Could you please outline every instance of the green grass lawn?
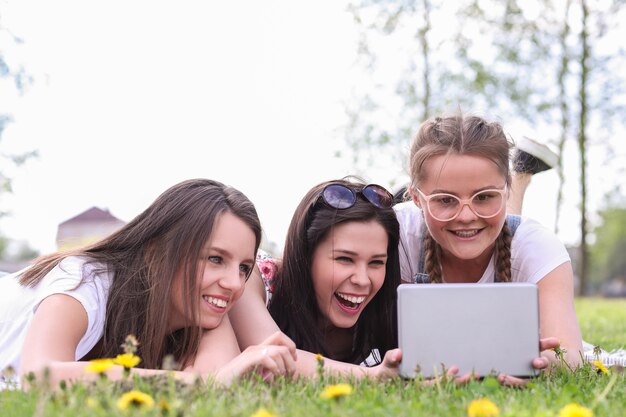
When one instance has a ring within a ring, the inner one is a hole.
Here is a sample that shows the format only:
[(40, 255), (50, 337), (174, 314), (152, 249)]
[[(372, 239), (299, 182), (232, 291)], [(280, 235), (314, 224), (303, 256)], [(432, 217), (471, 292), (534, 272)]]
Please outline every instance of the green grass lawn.
[(595, 345), (598, 345), (607, 350), (611, 350), (619, 348), (626, 348), (626, 299), (622, 298), (618, 299), (581, 298), (576, 300), (576, 310), (581, 329), (582, 335), (584, 340)]
[[(80, 385), (55, 392), (44, 390), (0, 392), (0, 417), (79, 416), (246, 416), (266, 417), (272, 416), (444, 416), (457, 417), (468, 416), (468, 407), (473, 400), (486, 398), (498, 408), (497, 414), (481, 414), (517, 417), (581, 417), (586, 414), (559, 414), (562, 408), (572, 403), (588, 407), (595, 416), (626, 416), (626, 376), (612, 368), (608, 374), (599, 373), (588, 364), (573, 373), (562, 369), (550, 375), (545, 374), (533, 380), (523, 389), (500, 386), (495, 379), (491, 378), (461, 386), (448, 382), (427, 386), (416, 381), (395, 380), (383, 383), (368, 381), (332, 380), (325, 377), (317, 381), (282, 381), (269, 385), (250, 380), (242, 381), (229, 389), (214, 389), (201, 386), (181, 386), (170, 380), (139, 379), (113, 384), (103, 381), (91, 386)], [(581, 299), (575, 302), (585, 341), (610, 349), (626, 346), (626, 300)], [(123, 394), (132, 389), (147, 393), (154, 402), (153, 406), (145, 410), (138, 408), (119, 409), (117, 402)], [(336, 383), (349, 383), (353, 393), (337, 399), (324, 399), (319, 396), (326, 387)], [(259, 413), (260, 408), (265, 409), (269, 414)]]

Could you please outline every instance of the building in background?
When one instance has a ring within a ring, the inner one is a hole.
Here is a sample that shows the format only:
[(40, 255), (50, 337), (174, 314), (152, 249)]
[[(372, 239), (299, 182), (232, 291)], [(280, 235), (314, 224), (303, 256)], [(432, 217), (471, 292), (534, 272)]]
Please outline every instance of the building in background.
[(59, 224), (56, 237), (57, 249), (62, 250), (72, 249), (89, 244), (93, 243), (109, 235), (123, 226), (125, 222), (115, 217), (106, 209), (101, 209), (97, 207), (91, 207), (91, 208)]
[[(125, 222), (115, 217), (106, 209), (101, 209), (97, 207), (93, 207), (59, 224), (57, 228), (56, 242), (57, 250), (69, 250), (93, 243), (109, 235), (123, 226)], [(34, 250), (25, 242), (20, 242), (12, 241), (9, 248), (5, 250), (0, 260), (0, 274), (16, 272), (28, 266), (40, 253)]]

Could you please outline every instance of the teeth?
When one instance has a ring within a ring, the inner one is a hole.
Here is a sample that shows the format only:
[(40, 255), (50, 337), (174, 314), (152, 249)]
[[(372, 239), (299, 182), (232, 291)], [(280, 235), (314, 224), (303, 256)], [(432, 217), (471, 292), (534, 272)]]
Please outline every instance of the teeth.
[(466, 231), (459, 231), (461, 230), (453, 232), (458, 236), (461, 237), (470, 237), (475, 236), (478, 232), (478, 230)]
[(227, 301), (226, 301), (222, 299), (216, 298), (209, 296), (204, 296), (203, 299), (209, 303), (221, 308), (225, 308), (227, 305)]
[(364, 296), (360, 296), (358, 297), (354, 296), (350, 296), (339, 293), (337, 293), (337, 296), (343, 299), (355, 304), (359, 304), (363, 302), (364, 301), (366, 297)]

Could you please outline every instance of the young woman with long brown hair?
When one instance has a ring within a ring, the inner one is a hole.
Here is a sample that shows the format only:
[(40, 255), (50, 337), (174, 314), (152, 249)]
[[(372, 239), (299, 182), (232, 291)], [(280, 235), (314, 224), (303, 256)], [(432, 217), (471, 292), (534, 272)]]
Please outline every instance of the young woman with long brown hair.
[[(224, 384), (249, 372), (261, 371), (264, 377), (290, 373), (294, 370), (295, 345), (279, 332), (241, 353), (226, 315), (243, 291), (244, 284), (254, 267), (256, 254), (261, 240), (261, 227), (254, 205), (240, 191), (216, 181), (204, 179), (182, 181), (165, 191), (143, 212), (112, 235), (86, 248), (50, 254), (39, 259), (31, 266), (0, 281), (0, 368), (13, 367), (18, 378), (33, 372), (39, 376), (48, 375), (54, 384), (61, 380), (79, 380), (91, 377), (84, 371), (90, 358), (116, 357), (126, 337), (132, 334), (138, 339), (139, 368), (132, 371), (145, 375), (159, 373), (164, 358), (170, 354), (179, 365), (178, 377), (191, 381), (198, 376)], [(114, 367), (108, 373), (111, 379), (122, 376), (121, 367)], [(202, 360), (198, 360), (198, 352), (203, 352)]]

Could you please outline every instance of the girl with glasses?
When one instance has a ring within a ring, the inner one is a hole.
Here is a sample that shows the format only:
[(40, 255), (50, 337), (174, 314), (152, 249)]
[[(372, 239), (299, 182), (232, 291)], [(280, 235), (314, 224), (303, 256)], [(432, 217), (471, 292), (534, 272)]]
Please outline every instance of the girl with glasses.
[[(321, 183), (309, 190), (296, 209), (289, 228), (280, 265), (265, 258), (259, 258), (259, 268), (262, 278), (254, 275), (248, 283), (241, 302), (229, 314), (242, 349), (259, 342), (277, 330), (282, 330), (295, 342), (298, 349), (297, 372), (302, 375), (315, 375), (318, 367), (317, 353), (323, 356), (326, 369), (339, 373), (383, 378), (397, 375), (400, 352), (397, 348), (396, 325), (396, 288), (400, 282), (400, 269), (398, 257), (399, 227), (392, 205), (393, 196), (380, 185), (367, 185), (353, 178)], [(370, 368), (357, 366), (363, 363), (377, 366)]]
[[(238, 190), (212, 180), (196, 179), (182, 182), (165, 191), (145, 211), (112, 235), (88, 247), (44, 256), (27, 269), (0, 279), (0, 370), (12, 366), (16, 380), (4, 381), (6, 385), (19, 385), (19, 378), (32, 372), (41, 380), (45, 375), (55, 388), (59, 381), (94, 379), (97, 375), (87, 372), (89, 359), (117, 357), (127, 336), (134, 335), (139, 343), (136, 354), (142, 361), (131, 371), (142, 375), (158, 375), (165, 358), (171, 356), (178, 365), (175, 375), (184, 381), (194, 381), (197, 377), (224, 385), (248, 373), (261, 372), (264, 378), (293, 373), (295, 366), (295, 346), (285, 335), (276, 332), (241, 354), (229, 322), (225, 317), (239, 297), (255, 263), (255, 258), (261, 239), (261, 227), (254, 205)], [(121, 365), (107, 370), (108, 379), (119, 379), (123, 375)]]
[[(578, 366), (581, 360), (582, 342), (574, 307), (573, 274), (569, 256), (564, 246), (555, 235), (534, 220), (506, 215), (506, 204), (510, 190), (509, 152), (512, 145), (499, 124), (474, 116), (455, 115), (435, 118), (422, 123), (410, 149), (410, 181), (408, 192), (412, 200), (394, 206), (400, 225), (400, 259), (403, 282), (450, 282), (531, 282), (537, 284), (539, 293), (541, 338), (556, 337), (566, 352), (565, 357), (570, 366)], [(541, 353), (552, 361), (556, 360), (552, 351)]]

